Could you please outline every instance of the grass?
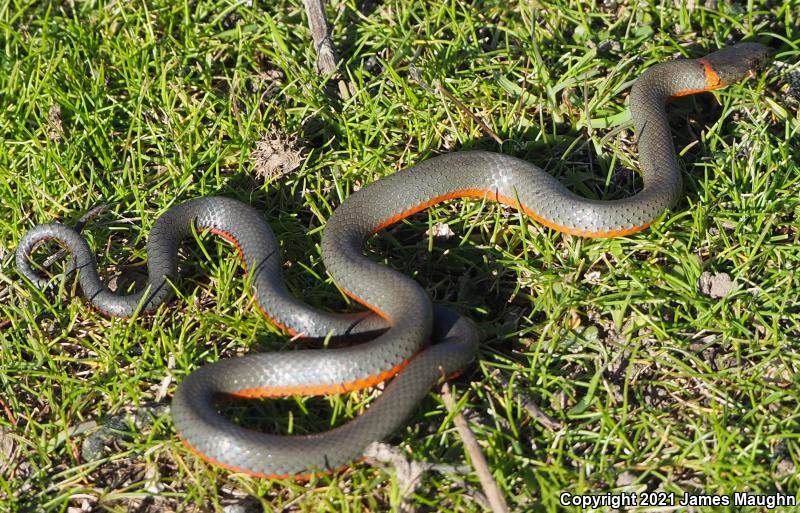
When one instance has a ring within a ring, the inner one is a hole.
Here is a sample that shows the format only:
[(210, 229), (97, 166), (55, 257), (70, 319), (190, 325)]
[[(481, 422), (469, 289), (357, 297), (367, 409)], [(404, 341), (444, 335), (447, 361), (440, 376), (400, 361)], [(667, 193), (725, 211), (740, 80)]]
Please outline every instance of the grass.
[[(798, 1), (704, 6), (566, 2), (526, 3), (336, 2), (327, 9), (353, 98), (339, 101), (327, 93), (331, 85), (317, 74), (301, 2), (233, 2), (212, 0), (190, 3), (0, 2), (0, 317), (9, 323), (0, 333), (0, 511), (218, 511), (235, 504), (253, 511), (479, 511), (477, 478), (448, 470), (428, 473), (408, 497), (396, 473), (359, 463), (347, 472), (305, 484), (251, 479), (200, 463), (178, 443), (165, 410), (176, 383), (202, 364), (252, 351), (285, 350), (292, 344), (259, 315), (243, 282), (240, 265), (227, 244), (208, 235), (188, 247), (177, 299), (152, 314), (131, 320), (107, 320), (78, 299), (70, 280), (55, 292), (39, 292), (16, 274), (12, 251), (33, 224), (56, 220), (71, 224), (97, 203), (112, 205), (85, 229), (106, 278), (142, 277), (147, 235), (158, 215), (178, 202), (210, 193), (236, 197), (262, 210), (281, 242), (289, 288), (311, 304), (338, 310), (352, 307), (327, 277), (318, 246), (326, 218), (353, 190), (439, 153), (474, 148), (500, 151), (536, 162), (578, 193), (600, 198), (622, 197), (636, 188), (637, 157), (631, 131), (614, 128), (625, 118), (625, 98), (632, 79), (655, 63), (678, 56), (695, 57), (746, 37), (771, 45), (776, 63), (758, 77), (715, 94), (681, 100), (670, 110), (684, 171), (685, 198), (649, 230), (623, 239), (591, 240), (559, 235), (501, 206), (466, 200), (441, 205), (385, 231), (368, 244), (372, 255), (420, 281), (435, 299), (473, 318), (485, 334), (479, 361), (454, 386), (499, 485), (514, 511), (559, 511), (559, 494), (656, 490), (677, 493), (798, 493), (800, 412), (796, 372), (800, 364), (800, 304), (796, 271), (800, 265), (800, 146), (798, 108)], [(228, 407), (240, 422), (286, 433), (325, 429), (355, 416), (374, 394), (367, 392), (326, 399), (290, 400)], [(452, 466), (466, 463), (461, 444), (435, 390), (392, 440), (410, 459)], [(305, 151), (300, 168), (264, 183), (256, 177), (258, 141), (272, 133), (296, 135)], [(736, 287), (722, 298), (711, 298), (697, 287), (703, 272), (728, 274)], [(120, 425), (91, 459), (84, 452), (99, 431), (95, 425)], [(500, 147), (463, 108), (433, 87), (437, 83), (504, 140)], [(559, 425), (547, 428), (524, 406), (533, 402)], [(447, 223), (455, 235), (436, 239), (428, 229)]]

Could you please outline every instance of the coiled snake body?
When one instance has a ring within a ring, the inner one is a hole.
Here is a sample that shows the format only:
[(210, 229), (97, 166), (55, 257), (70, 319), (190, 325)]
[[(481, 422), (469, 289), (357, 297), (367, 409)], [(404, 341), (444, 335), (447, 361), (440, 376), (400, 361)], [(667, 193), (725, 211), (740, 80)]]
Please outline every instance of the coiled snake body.
[[(323, 259), (330, 274), (349, 295), (372, 310), (364, 314), (333, 314), (317, 310), (290, 296), (282, 281), (278, 243), (259, 213), (235, 200), (217, 197), (195, 199), (171, 208), (158, 219), (150, 234), (148, 246), (148, 286), (144, 291), (123, 297), (111, 292), (100, 281), (91, 249), (75, 229), (59, 224), (37, 225), (21, 239), (17, 252), (17, 268), (37, 286), (45, 286), (48, 281), (31, 268), (28, 257), (36, 244), (51, 238), (69, 248), (83, 293), (95, 308), (112, 316), (129, 316), (137, 309), (150, 312), (173, 295), (169, 281), (176, 279), (178, 244), (195, 228), (213, 231), (235, 243), (252, 278), (257, 302), (266, 315), (286, 332), (312, 337), (381, 333), (370, 342), (353, 347), (254, 354), (211, 364), (192, 372), (179, 386), (172, 403), (173, 424), (184, 443), (205, 459), (237, 471), (264, 477), (302, 476), (342, 466), (359, 455), (370, 441), (383, 439), (396, 429), (441, 376), (455, 374), (473, 358), (479, 342), (472, 322), (441, 307), (433, 306), (422, 288), (411, 279), (365, 258), (361, 249), (365, 238), (402, 218), (447, 199), (461, 197), (489, 198), (515, 207), (549, 227), (579, 236), (608, 237), (630, 234), (643, 229), (676, 201), (681, 189), (680, 173), (664, 108), (668, 98), (720, 88), (753, 72), (766, 58), (767, 50), (759, 44), (741, 43), (695, 60), (677, 60), (653, 66), (637, 80), (630, 94), (630, 108), (637, 138), (644, 189), (627, 199), (598, 202), (578, 197), (536, 166), (506, 155), (479, 151), (459, 152), (436, 157), (377, 181), (349, 197), (328, 220), (322, 242)], [(344, 392), (372, 385), (398, 374), (365, 414), (338, 428), (324, 433), (301, 436), (274, 436), (235, 426), (215, 411), (216, 396), (263, 397)], [(426, 345), (431, 336), (439, 343)]]

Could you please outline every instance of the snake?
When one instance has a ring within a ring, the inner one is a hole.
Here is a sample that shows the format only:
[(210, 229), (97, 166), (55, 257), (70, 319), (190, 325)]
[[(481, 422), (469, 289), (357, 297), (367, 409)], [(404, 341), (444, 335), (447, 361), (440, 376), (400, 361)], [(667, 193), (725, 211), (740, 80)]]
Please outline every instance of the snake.
[[(674, 204), (681, 194), (681, 176), (665, 108), (670, 98), (718, 89), (754, 73), (768, 57), (767, 47), (746, 41), (695, 59), (678, 59), (653, 65), (636, 79), (629, 95), (629, 109), (637, 138), (642, 188), (627, 198), (604, 201), (578, 196), (541, 168), (512, 156), (484, 151), (459, 151), (437, 156), (380, 179), (351, 194), (329, 217), (321, 240), (321, 254), (327, 270), (344, 293), (368, 308), (365, 312), (331, 313), (308, 305), (291, 295), (283, 282), (278, 241), (260, 213), (248, 205), (227, 197), (200, 197), (170, 207), (152, 224), (147, 247), (148, 284), (141, 290), (127, 295), (113, 292), (100, 281), (94, 256), (84, 237), (73, 228), (56, 222), (35, 226), (23, 236), (16, 251), (17, 269), (38, 288), (53, 282), (34, 268), (30, 256), (37, 245), (51, 239), (70, 251), (69, 272), (76, 271), (82, 294), (92, 306), (108, 316), (123, 317), (152, 311), (172, 297), (178, 273), (178, 249), (182, 241), (197, 231), (211, 231), (235, 245), (247, 271), (256, 304), (272, 323), (290, 335), (314, 338), (367, 337), (367, 342), (341, 347), (256, 353), (204, 365), (188, 374), (178, 385), (170, 406), (176, 433), (185, 446), (205, 460), (229, 470), (269, 479), (306, 478), (345, 467), (360, 456), (370, 442), (383, 440), (396, 431), (440, 379), (459, 374), (476, 356), (480, 339), (476, 326), (466, 317), (432, 302), (421, 285), (402, 273), (366, 258), (362, 249), (367, 238), (402, 219), (445, 200), (468, 197), (499, 202), (517, 209), (549, 228), (582, 237), (618, 237), (643, 230)], [(219, 413), (217, 402), (227, 397), (255, 398), (346, 393), (390, 380), (380, 395), (361, 415), (329, 431), (308, 434), (274, 435), (238, 426)]]

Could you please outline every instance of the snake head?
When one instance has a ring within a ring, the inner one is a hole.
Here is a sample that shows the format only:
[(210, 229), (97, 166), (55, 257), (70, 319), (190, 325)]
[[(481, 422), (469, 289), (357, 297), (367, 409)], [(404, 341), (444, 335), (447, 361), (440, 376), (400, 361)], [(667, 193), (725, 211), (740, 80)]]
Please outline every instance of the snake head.
[(745, 42), (724, 48), (712, 53), (703, 58), (704, 64), (712, 69), (721, 80), (723, 84), (730, 84), (752, 75), (767, 62), (769, 50), (766, 46), (756, 43), (749, 43)]

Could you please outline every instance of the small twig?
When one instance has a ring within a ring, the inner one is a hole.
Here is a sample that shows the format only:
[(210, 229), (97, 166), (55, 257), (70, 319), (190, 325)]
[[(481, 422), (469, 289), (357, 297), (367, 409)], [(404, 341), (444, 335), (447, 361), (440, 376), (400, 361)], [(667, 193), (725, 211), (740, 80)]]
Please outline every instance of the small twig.
[(456, 411), (456, 403), (450, 392), (449, 384), (445, 382), (442, 388), (442, 399), (449, 413), (453, 416), (453, 420), (474, 468), (491, 507), (492, 513), (508, 513), (508, 506), (497, 484), (492, 477), (486, 460), (475, 437), (469, 428), (466, 421), (460, 412)]
[(425, 80), (424, 80), (420, 71), (413, 62), (415, 61), (419, 52), (419, 48), (418, 48), (413, 58), (412, 57), (412, 63), (409, 64), (409, 71), (412, 79), (416, 82), (426, 91), (431, 94), (435, 94), (435, 90), (429, 86)]
[[(324, 11), (323, 0), (304, 0), (305, 7), (317, 57), (316, 66), (318, 71), (325, 77), (333, 76), (338, 73), (336, 61), (336, 53), (330, 37), (330, 33)], [(346, 85), (343, 80), (339, 80), (338, 85), (339, 93), (341, 98), (345, 99), (349, 97), (349, 93)]]
[[(523, 407), (532, 418), (540, 423), (549, 430), (554, 431), (560, 430), (564, 427), (561, 423), (541, 410), (534, 399), (514, 387), (512, 391), (516, 397), (520, 399)], [(507, 389), (512, 386), (508, 379), (498, 371), (492, 374), (493, 380), (499, 384), (502, 388)]]
[(435, 85), (436, 85), (437, 90), (466, 114), (474, 120), (481, 128), (483, 132), (495, 140), (499, 145), (503, 145), (503, 140), (476, 115), (459, 100), (442, 86), (438, 81)]
[[(437, 81), (435, 81), (436, 90), (454, 104), (477, 123), (485, 134), (493, 138), (501, 147), (504, 141), (482, 120), (453, 95), (448, 91)], [(432, 94), (436, 91), (424, 80), (420, 71), (414, 63), (419, 55), (419, 47), (413, 56), (409, 69), (412, 80), (416, 82), (426, 91)]]
[(3, 409), (9, 421), (13, 426), (17, 426), (17, 421), (10, 409), (2, 399), (0, 397), (0, 405)]

